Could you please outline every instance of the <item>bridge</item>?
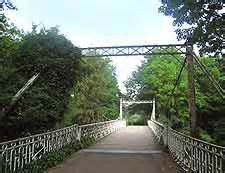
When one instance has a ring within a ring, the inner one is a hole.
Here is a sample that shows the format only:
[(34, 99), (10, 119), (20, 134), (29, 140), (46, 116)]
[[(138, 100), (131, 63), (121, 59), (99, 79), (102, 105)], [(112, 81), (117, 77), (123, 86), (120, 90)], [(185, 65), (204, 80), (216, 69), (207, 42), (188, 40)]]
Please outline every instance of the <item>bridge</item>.
[[(186, 48), (187, 50), (188, 45), (182, 44), (172, 44), (168, 45), (149, 45), (121, 46), (101, 47), (93, 47), (81, 48), (82, 56), (85, 57), (93, 57), (100, 56), (105, 57), (110, 56), (129, 56), (148, 55), (166, 55), (171, 54), (169, 55), (186, 54), (187, 52)], [(160, 48), (160, 52), (159, 50)]]
[[(48, 173), (68, 173), (72, 172), (85, 173), (94, 172), (99, 173), (112, 172), (125, 173), (127, 172), (132, 173), (136, 172), (145, 173), (149, 172), (156, 173), (175, 173), (179, 171), (185, 172), (208, 173), (225, 173), (225, 147), (215, 145), (189, 136), (179, 132), (171, 128), (167, 125), (159, 123), (155, 118), (155, 100), (129, 100), (127, 101), (120, 99), (120, 114), (118, 119), (114, 120), (83, 125), (75, 124), (71, 126), (56, 130), (6, 142), (0, 143), (0, 173), (15, 173), (25, 169), (29, 165), (37, 161), (42, 159), (52, 153), (56, 153), (62, 150), (69, 145), (81, 145), (86, 139), (96, 142), (87, 148), (83, 148), (78, 152), (74, 153), (71, 157), (61, 164), (49, 170)], [(140, 46), (126, 46), (104, 47), (81, 48), (83, 57), (110, 56), (145, 55), (152, 55), (156, 54), (163, 55), (168, 54), (173, 55), (180, 54), (188, 56), (188, 65), (189, 69), (194, 56), (190, 56), (191, 53), (188, 45), (144, 45)], [(123, 104), (152, 104), (152, 114), (147, 126), (127, 126), (125, 121), (123, 120), (122, 111)], [(25, 90), (38, 78), (39, 73), (21, 89), (15, 97), (14, 102), (18, 100)], [(193, 100), (194, 93), (192, 89), (193, 87), (190, 82), (189, 89), (189, 93), (190, 99), (189, 103), (190, 115), (194, 114), (192, 107), (194, 103)], [(194, 79), (189, 72), (189, 82)]]
[[(127, 126), (125, 121), (120, 118), (115, 120), (83, 125), (74, 125), (54, 131), (22, 138), (16, 140), (0, 143), (0, 167), (1, 173), (13, 173), (23, 169), (27, 165), (35, 161), (42, 159), (43, 156), (53, 152), (57, 152), (66, 146), (72, 144), (79, 144), (85, 139), (92, 139), (95, 144), (83, 149), (78, 152), (74, 153), (71, 157), (61, 164), (49, 170), (48, 173), (73, 173), (77, 172), (82, 173), (105, 173), (103, 172), (133, 173), (138, 172), (145, 173), (149, 172), (160, 173), (192, 172), (205, 173), (224, 173), (225, 169), (225, 148), (199, 140), (176, 131), (165, 125), (161, 124), (154, 119), (155, 111), (153, 107), (152, 112), (152, 117), (147, 126)], [(139, 103), (156, 103), (153, 99), (152, 101), (133, 101)], [(123, 101), (126, 103), (132, 101)]]

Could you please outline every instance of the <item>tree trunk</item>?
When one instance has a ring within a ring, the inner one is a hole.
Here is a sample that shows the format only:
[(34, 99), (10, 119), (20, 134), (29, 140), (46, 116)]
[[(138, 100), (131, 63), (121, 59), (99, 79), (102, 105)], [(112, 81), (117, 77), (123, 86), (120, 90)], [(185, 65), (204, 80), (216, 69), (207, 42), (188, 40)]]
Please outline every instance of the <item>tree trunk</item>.
[(196, 109), (195, 98), (195, 84), (193, 75), (194, 73), (193, 57), (191, 53), (192, 53), (193, 49), (192, 46), (188, 46), (187, 49), (187, 58), (188, 76), (188, 98), (189, 110), (190, 122), (191, 132), (191, 136), (196, 137), (197, 137), (197, 124), (198, 126), (197, 119)]

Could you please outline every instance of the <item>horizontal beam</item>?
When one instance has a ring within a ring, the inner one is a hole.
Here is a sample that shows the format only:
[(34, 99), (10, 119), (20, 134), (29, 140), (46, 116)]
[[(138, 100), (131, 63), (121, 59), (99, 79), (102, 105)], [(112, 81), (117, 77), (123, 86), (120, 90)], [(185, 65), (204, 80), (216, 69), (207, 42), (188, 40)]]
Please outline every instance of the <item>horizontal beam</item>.
[(186, 54), (186, 45), (184, 44), (170, 44), (168, 45), (147, 45), (127, 46), (122, 46), (102, 47), (94, 47), (80, 48), (80, 49), (82, 53), (82, 57), (94, 57), (113, 56), (128, 56), (147, 55), (164, 55), (173, 54), (171, 55), (180, 54)]
[(122, 101), (123, 104), (138, 104), (149, 103), (153, 103), (154, 101), (140, 100), (142, 101)]

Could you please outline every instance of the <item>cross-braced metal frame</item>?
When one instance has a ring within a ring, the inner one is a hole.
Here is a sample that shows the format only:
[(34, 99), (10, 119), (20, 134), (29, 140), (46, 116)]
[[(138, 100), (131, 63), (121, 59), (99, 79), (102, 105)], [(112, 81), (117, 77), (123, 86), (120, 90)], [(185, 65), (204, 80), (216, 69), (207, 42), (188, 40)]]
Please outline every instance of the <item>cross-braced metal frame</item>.
[(121, 97), (120, 99), (120, 118), (122, 121), (123, 117), (123, 104), (152, 104), (152, 110), (151, 119), (154, 120), (155, 120), (155, 99), (151, 100), (141, 100), (137, 101), (131, 100), (127, 101), (122, 99)]
[[(143, 45), (123, 46), (101, 47), (94, 47), (80, 48), (82, 57), (99, 57), (118, 56), (128, 56), (147, 55), (177, 55), (177, 54), (181, 55), (186, 54), (187, 50), (186, 49), (188, 45), (184, 44), (169, 44), (167, 45)], [(17, 93), (13, 98), (11, 106), (12, 108), (14, 104), (22, 95), (33, 83), (38, 77), (40, 74), (38, 73), (33, 76), (28, 82), (28, 84), (31, 79), (32, 83), (30, 83), (27, 87), (26, 83)]]
[(80, 48), (81, 52), (83, 57), (87, 57), (112, 56), (126, 56), (149, 55), (166, 55), (171, 54), (175, 55), (180, 54), (186, 54), (186, 47), (189, 45), (183, 44), (169, 44), (167, 45), (146, 45), (126, 46), (122, 46), (102, 47), (94, 47)]

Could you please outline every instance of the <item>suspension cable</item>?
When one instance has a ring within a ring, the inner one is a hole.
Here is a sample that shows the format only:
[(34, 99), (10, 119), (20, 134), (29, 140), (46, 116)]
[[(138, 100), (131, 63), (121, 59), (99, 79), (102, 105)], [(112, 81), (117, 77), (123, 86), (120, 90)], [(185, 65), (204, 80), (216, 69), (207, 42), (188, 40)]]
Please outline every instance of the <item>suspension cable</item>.
[(206, 75), (207, 77), (213, 85), (219, 94), (222, 98), (225, 98), (225, 92), (222, 87), (221, 87), (219, 83), (215, 78), (208, 70), (206, 66), (201, 62), (197, 55), (193, 52), (191, 54), (196, 62), (197, 64), (200, 68)]
[(186, 57), (183, 62), (182, 65), (181, 69), (180, 70), (174, 85), (174, 87), (172, 91), (169, 96), (169, 98), (167, 102), (166, 107), (168, 106), (172, 97), (173, 96), (176, 89), (179, 83), (182, 73), (187, 61), (187, 57)]

